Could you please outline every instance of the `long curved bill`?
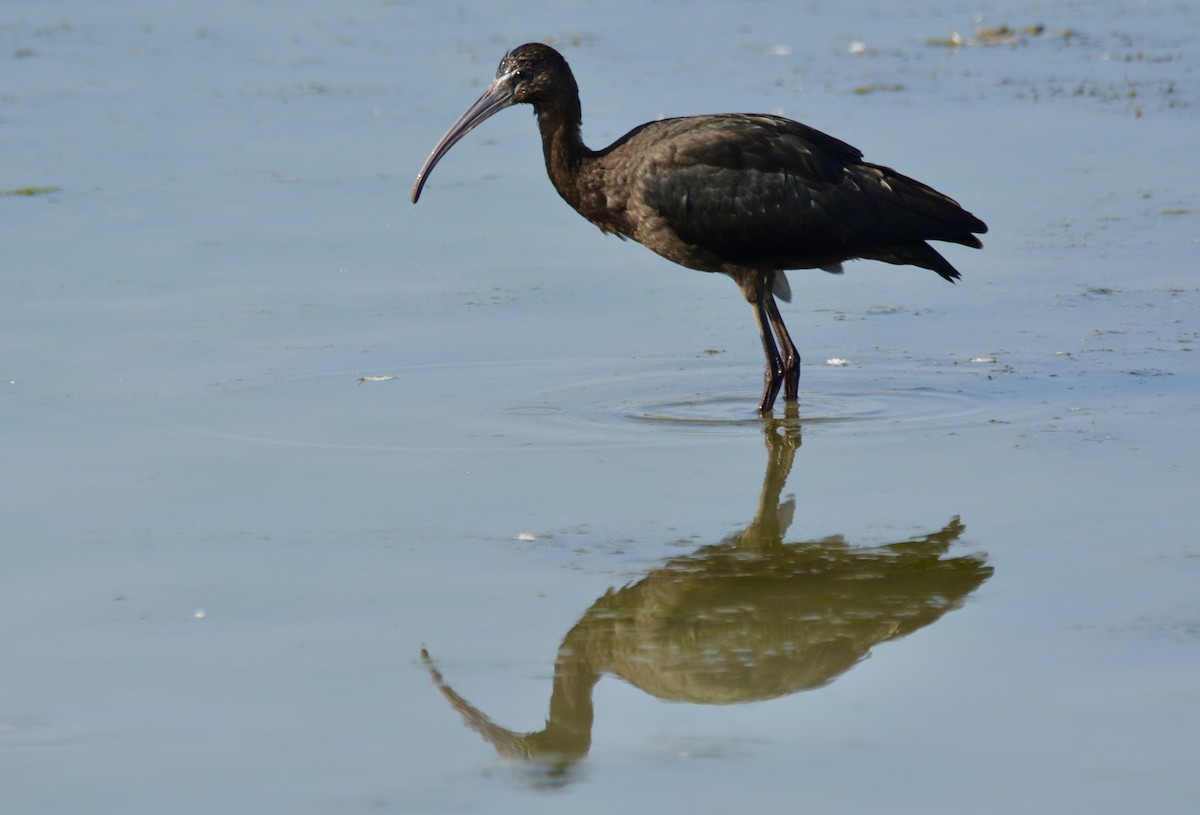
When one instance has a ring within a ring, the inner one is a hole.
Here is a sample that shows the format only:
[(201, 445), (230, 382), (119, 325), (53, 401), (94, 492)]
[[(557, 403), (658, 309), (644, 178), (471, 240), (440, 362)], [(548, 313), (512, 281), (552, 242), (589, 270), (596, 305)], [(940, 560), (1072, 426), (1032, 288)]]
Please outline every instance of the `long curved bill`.
[(496, 77), (486, 90), (465, 112), (438, 142), (418, 174), (412, 190), (412, 203), (417, 203), (427, 178), (441, 158), (464, 136), (488, 118), (513, 104), (513, 90), (509, 83), (510, 75), (506, 74)]

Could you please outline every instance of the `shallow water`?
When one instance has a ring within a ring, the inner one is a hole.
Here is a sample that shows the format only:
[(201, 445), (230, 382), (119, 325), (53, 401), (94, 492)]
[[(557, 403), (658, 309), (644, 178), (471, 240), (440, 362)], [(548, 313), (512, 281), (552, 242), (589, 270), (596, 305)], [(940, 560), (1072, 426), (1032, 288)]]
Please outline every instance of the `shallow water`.
[[(0, 19), (2, 184), (0, 209), (6, 297), (0, 306), (3, 524), (0, 808), (7, 812), (702, 812), (787, 806), (850, 812), (1191, 811), (1200, 719), (1200, 556), (1192, 513), (1200, 450), (1200, 321), (1197, 132), (1196, 11), (1184, 4), (858, 4), (645, 4), (221, 3), (163, 11), (159, 4), (17, 3)], [(545, 180), (532, 122), (520, 110), (495, 117), (442, 160), (417, 208), (407, 204), (411, 179), (437, 138), (479, 92), (508, 46), (553, 39), (573, 64), (583, 93), (585, 139), (598, 146), (653, 116), (750, 109), (794, 115), (951, 194), (990, 223), (985, 250), (947, 249), (964, 280), (950, 287), (924, 271), (857, 262), (843, 275), (792, 273), (796, 303), (783, 310), (806, 362), (797, 413), (755, 418), (762, 363), (750, 313), (729, 281), (673, 267), (636, 245), (604, 238), (561, 203)], [(975, 32), (1007, 23), (1015, 41), (981, 45)]]

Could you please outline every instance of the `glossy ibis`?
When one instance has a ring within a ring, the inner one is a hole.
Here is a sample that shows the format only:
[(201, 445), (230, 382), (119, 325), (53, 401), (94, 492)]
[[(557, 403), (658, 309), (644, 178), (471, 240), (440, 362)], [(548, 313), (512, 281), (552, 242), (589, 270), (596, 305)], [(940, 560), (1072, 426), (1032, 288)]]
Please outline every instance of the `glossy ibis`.
[(667, 259), (695, 270), (724, 273), (735, 281), (753, 308), (767, 363), (759, 412), (770, 412), (782, 385), (788, 400), (797, 399), (801, 360), (774, 300), (790, 301), (791, 291), (784, 270), (814, 268), (839, 273), (845, 260), (864, 258), (931, 269), (950, 282), (961, 275), (927, 240), (941, 240), (981, 249), (976, 235), (988, 227), (950, 198), (889, 168), (864, 162), (860, 150), (810, 127), (779, 116), (755, 114), (708, 115), (665, 119), (638, 126), (604, 150), (590, 150), (581, 139), (581, 108), (577, 85), (565, 58), (550, 46), (533, 43), (514, 48), (501, 61), (492, 83), (438, 142), (415, 180), (411, 200), (416, 203), (435, 164), (466, 134), (500, 110), (521, 102), (532, 105), (539, 125), (547, 171), (556, 190), (574, 209), (605, 232), (636, 240)]

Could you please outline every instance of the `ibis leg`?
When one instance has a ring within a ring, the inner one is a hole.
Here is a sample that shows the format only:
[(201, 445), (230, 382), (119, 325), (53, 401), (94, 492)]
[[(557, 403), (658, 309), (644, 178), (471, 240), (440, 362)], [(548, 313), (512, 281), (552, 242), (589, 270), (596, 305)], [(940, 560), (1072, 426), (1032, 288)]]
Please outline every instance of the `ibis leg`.
[(794, 401), (798, 399), (798, 388), (801, 365), (801, 359), (798, 351), (787, 330), (774, 297), (767, 297), (766, 308), (771, 324), (778, 339), (780, 356), (781, 356), (785, 387), (785, 400)]
[[(768, 308), (762, 301), (754, 305), (754, 311), (764, 352), (766, 363), (764, 378), (764, 388), (758, 411), (763, 414), (771, 411), (781, 386), (785, 378), (785, 367), (775, 343), (772, 333)], [(769, 308), (774, 309), (774, 303), (770, 301), (768, 296)]]

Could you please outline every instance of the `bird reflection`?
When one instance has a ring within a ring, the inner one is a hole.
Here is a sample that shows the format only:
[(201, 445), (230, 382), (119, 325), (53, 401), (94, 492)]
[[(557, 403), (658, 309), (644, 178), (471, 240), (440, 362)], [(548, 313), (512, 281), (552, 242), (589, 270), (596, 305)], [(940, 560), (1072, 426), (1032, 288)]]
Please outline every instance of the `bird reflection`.
[(592, 689), (604, 673), (614, 674), (652, 695), (665, 700), (706, 704), (731, 704), (763, 700), (821, 687), (864, 660), (874, 644), (896, 639), (928, 625), (959, 605), (993, 573), (981, 554), (945, 556), (966, 528), (956, 517), (932, 534), (866, 548), (853, 547), (840, 535), (802, 542), (783, 542), (795, 510), (794, 499), (779, 500), (800, 441), (800, 424), (791, 410), (785, 418), (764, 420), (768, 465), (755, 518), (745, 530), (652, 569), (643, 579), (602, 595), (566, 635), (557, 653), (549, 715), (543, 730), (522, 733), (499, 726), (450, 687), (423, 648), (422, 657), (436, 685), (455, 710), (502, 755), (526, 765), (538, 785), (559, 786), (571, 779), (571, 770), (589, 751), (593, 720)]

